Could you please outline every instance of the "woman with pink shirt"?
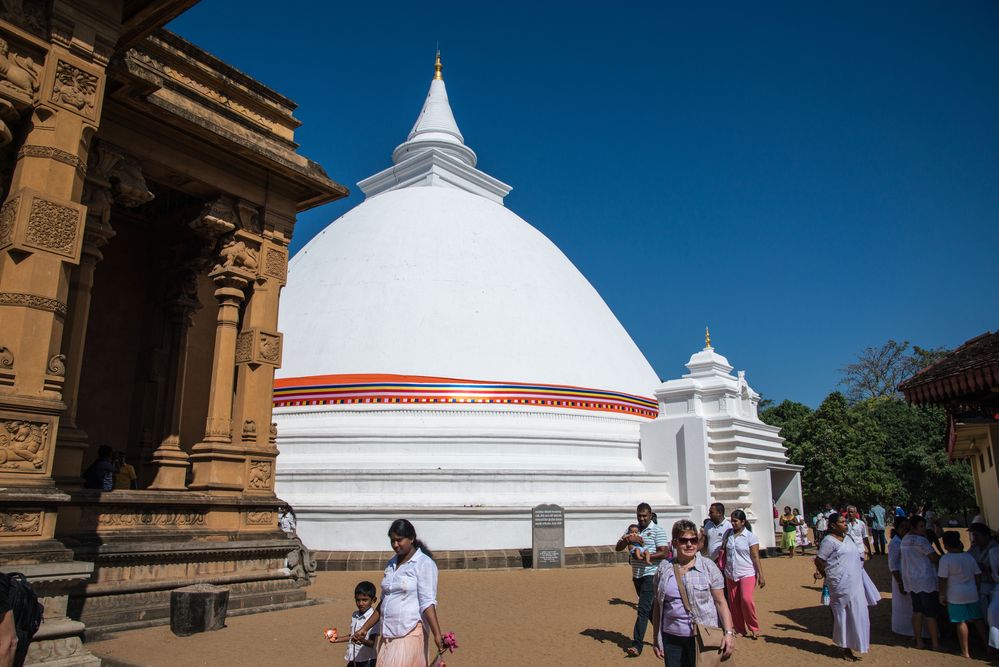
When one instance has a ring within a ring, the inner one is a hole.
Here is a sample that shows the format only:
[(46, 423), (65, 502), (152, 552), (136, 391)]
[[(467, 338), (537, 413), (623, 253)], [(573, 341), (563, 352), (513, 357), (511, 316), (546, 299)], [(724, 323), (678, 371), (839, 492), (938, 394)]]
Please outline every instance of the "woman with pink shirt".
[[(734, 649), (735, 639), (731, 616), (724, 594), (724, 579), (716, 564), (698, 553), (699, 539), (697, 526), (689, 520), (680, 520), (673, 524), (672, 533), (673, 558), (661, 560), (655, 579), (655, 595), (653, 604), (652, 621), (655, 633), (654, 652), (658, 658), (664, 659), (666, 667), (695, 667), (699, 648), (694, 624), (723, 628), (725, 634), (719, 653), (725, 658), (731, 655)], [(689, 611), (679, 587), (683, 586), (689, 605)]]

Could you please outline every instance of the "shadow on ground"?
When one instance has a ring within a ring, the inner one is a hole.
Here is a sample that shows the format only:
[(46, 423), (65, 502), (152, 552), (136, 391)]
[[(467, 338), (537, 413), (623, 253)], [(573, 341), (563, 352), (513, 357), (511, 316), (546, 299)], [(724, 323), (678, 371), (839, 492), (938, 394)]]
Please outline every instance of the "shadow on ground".
[(601, 629), (590, 628), (582, 631), (578, 634), (589, 637), (601, 643), (612, 643), (617, 645), (623, 651), (632, 645), (632, 639), (620, 632)]
[(616, 605), (623, 605), (628, 606), (637, 611), (637, 603), (633, 601), (625, 600), (618, 597), (615, 597), (608, 600), (608, 604), (613, 606)]

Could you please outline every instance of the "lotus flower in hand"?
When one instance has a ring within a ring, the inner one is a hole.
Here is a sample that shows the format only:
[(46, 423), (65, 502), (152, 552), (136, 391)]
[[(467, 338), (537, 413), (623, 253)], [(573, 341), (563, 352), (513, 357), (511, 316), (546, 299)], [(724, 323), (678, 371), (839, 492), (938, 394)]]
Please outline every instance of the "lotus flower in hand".
[(332, 643), (335, 643), (338, 638), (338, 632), (336, 628), (326, 628), (324, 631), (324, 635), (327, 640)]

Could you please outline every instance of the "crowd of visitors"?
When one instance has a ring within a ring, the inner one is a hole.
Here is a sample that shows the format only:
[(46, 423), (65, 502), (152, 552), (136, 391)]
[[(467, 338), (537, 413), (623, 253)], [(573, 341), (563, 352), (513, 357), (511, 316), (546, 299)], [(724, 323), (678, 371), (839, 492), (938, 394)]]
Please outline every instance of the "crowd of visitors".
[[(977, 509), (968, 534), (972, 546), (966, 553), (958, 532), (944, 531), (940, 517), (926, 505), (909, 512), (898, 506), (893, 513), (876, 502), (863, 515), (855, 504), (838, 511), (828, 504), (807, 521), (797, 509), (786, 505), (782, 514), (774, 506), (774, 528), (779, 550), (791, 557), (813, 541), (817, 548), (814, 578), (823, 580), (823, 603), (829, 606), (833, 622), (833, 643), (842, 649), (844, 657), (856, 660), (870, 650), (870, 610), (882, 597), (864, 567), (872, 558), (885, 555), (891, 576), (892, 633), (912, 638), (915, 647), (939, 650), (941, 627), (953, 628), (963, 657), (971, 657), (971, 627), (984, 646), (999, 650), (999, 545)], [(638, 527), (620, 538), (617, 549), (632, 551), (633, 578), (638, 596), (637, 618), (628, 655), (639, 656), (651, 615), (654, 652), (670, 667), (717, 664), (733, 653), (737, 635), (756, 640), (761, 632), (754, 594), (766, 586), (758, 538), (746, 513), (738, 508), (727, 515), (723, 503), (712, 503), (701, 528), (684, 519), (672, 524), (672, 540), (655, 524), (653, 510), (645, 502), (637, 508)], [(655, 555), (651, 565), (644, 555), (648, 553)], [(702, 660), (709, 653), (714, 661)], [(813, 539), (807, 539), (810, 525)]]

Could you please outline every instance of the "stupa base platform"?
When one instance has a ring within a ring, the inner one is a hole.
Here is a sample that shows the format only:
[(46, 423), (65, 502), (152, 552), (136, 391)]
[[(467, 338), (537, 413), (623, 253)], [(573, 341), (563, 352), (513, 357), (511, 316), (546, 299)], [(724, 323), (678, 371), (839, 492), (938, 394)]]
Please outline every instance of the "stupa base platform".
[[(439, 570), (472, 570), (521, 569), (533, 567), (531, 548), (520, 549), (434, 551), (434, 558)], [(380, 571), (394, 554), (390, 551), (380, 552), (318, 551), (312, 553), (317, 565), (317, 571)], [(614, 551), (614, 545), (582, 547), (568, 547), (564, 550), (566, 567), (589, 567), (613, 565), (628, 562), (628, 551)]]

